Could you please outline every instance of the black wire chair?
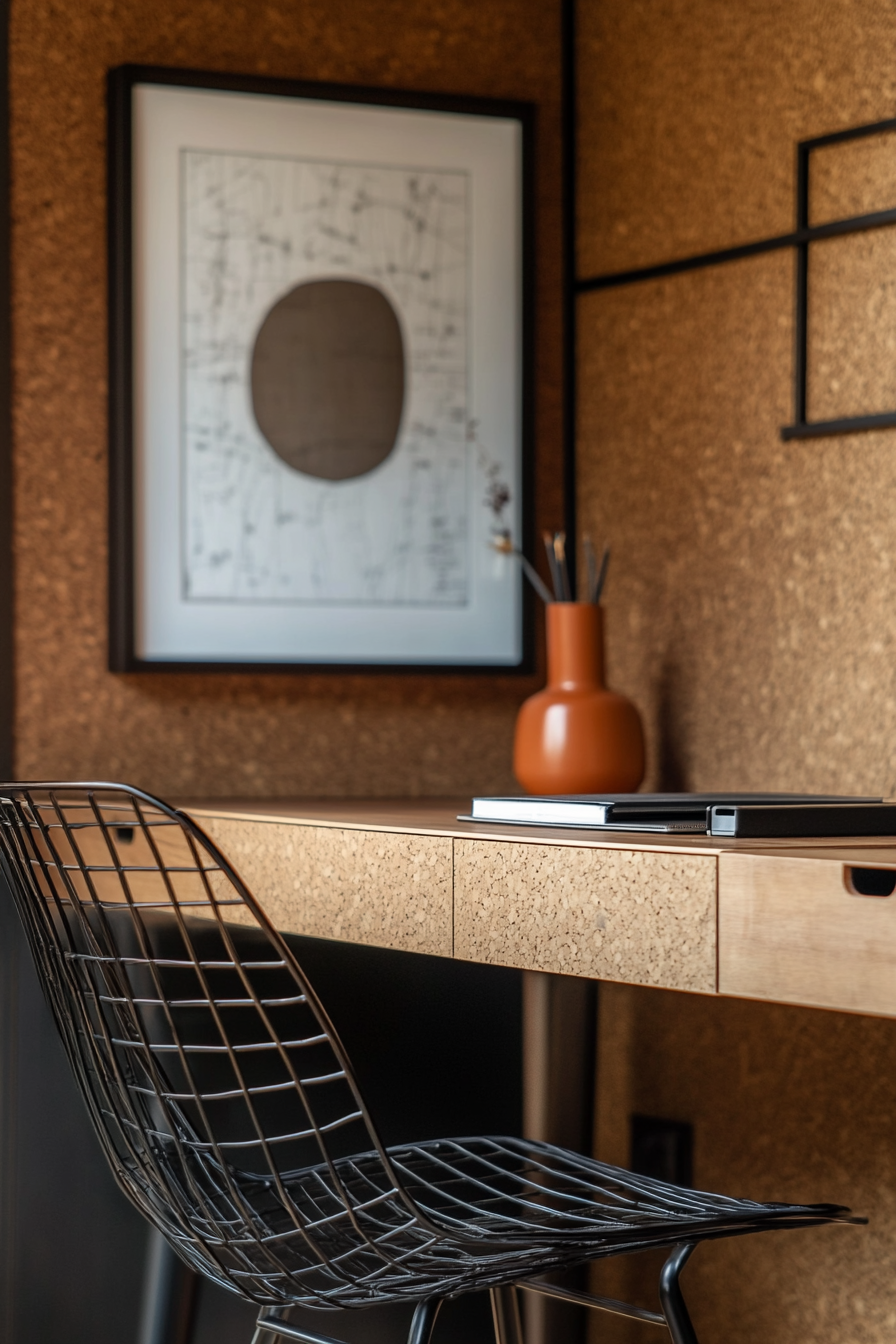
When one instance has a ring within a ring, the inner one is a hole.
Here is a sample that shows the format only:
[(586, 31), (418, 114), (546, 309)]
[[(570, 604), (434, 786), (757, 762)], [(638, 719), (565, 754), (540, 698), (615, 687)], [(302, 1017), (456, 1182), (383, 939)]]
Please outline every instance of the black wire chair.
[[(681, 1270), (698, 1241), (857, 1219), (839, 1205), (766, 1204), (691, 1191), (617, 1169), (544, 1143), (504, 1137), (445, 1139), (387, 1148), (380, 1141), (336, 1032), (291, 950), (230, 864), (189, 816), (132, 787), (106, 784), (43, 783), (0, 786), (0, 856), (52, 1011), (97, 1134), (121, 1189), (191, 1268), (260, 1307), (254, 1344), (271, 1344), (278, 1336), (318, 1344), (332, 1341), (288, 1322), (289, 1308), (348, 1309), (402, 1301), (416, 1304), (408, 1344), (428, 1344), (441, 1301), (475, 1290), (490, 1289), (498, 1344), (521, 1340), (516, 1285), (667, 1327), (675, 1344), (697, 1344), (679, 1286)], [(660, 1312), (564, 1289), (542, 1279), (545, 1273), (651, 1247), (672, 1248), (660, 1279)]]

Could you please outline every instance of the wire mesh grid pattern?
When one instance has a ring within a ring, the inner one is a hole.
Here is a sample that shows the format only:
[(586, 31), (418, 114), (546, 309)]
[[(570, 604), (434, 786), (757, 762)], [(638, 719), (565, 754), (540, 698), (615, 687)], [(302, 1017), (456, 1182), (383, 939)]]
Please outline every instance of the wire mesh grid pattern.
[(381, 1143), (334, 1028), (291, 951), (233, 868), (189, 816), (122, 784), (0, 785), (0, 853), (55, 1020), (97, 1133), (123, 1191), (196, 1271), (262, 1306), (361, 1307), (388, 1301), (439, 1299), (623, 1252), (771, 1229), (852, 1220), (840, 1206), (767, 1204), (690, 1191), (629, 1173), (542, 1143), (503, 1137), (438, 1140), (386, 1149)]

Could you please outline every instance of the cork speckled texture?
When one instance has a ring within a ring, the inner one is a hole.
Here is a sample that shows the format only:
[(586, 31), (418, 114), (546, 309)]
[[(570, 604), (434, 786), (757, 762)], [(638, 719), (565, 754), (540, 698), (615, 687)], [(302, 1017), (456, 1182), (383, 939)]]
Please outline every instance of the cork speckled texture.
[[(610, 684), (633, 695), (646, 716), (650, 757), (647, 787), (778, 789), (890, 794), (896, 787), (896, 430), (784, 443), (779, 428), (792, 420), (794, 270), (787, 251), (582, 298), (580, 305), (579, 510), (582, 525), (614, 547), (606, 604)], [(872, 1225), (753, 1237), (699, 1248), (682, 1279), (699, 1338), (741, 1344), (881, 1344), (896, 1334), (896, 1293), (890, 1271), (896, 1240), (896, 1023), (825, 1012), (602, 985), (600, 992), (596, 1155), (627, 1166), (632, 1113), (692, 1122), (695, 1128), (695, 1182), (703, 1188), (764, 1199), (843, 1202), (870, 1216)], [(582, 44), (580, 275), (637, 266), (785, 232), (794, 226), (795, 141), (892, 116), (896, 91), (896, 7), (888, 0), (707, 5), (696, 0), (610, 0), (578, 7)], [(890, 230), (811, 248), (809, 409), (817, 416), (894, 409), (891, 299), (896, 272)], [(813, 161), (811, 206), (814, 221), (893, 204), (893, 154), (886, 141), (827, 150)], [(594, 1277), (595, 1290), (641, 1302), (655, 1302), (657, 1263), (640, 1256), (641, 1269), (610, 1261)], [(591, 1338), (604, 1344), (642, 1344), (648, 1328), (594, 1314)]]
[(795, 144), (801, 140), (893, 116), (896, 99), (896, 11), (891, 0), (793, 0), (782, 6), (767, 0), (747, 0), (735, 5), (694, 0), (613, 0), (579, 4), (579, 274), (585, 276), (637, 267), (784, 233), (794, 227)]
[[(869, 1217), (868, 1227), (833, 1227), (753, 1236), (699, 1247), (681, 1281), (699, 1340), (744, 1344), (881, 1344), (896, 1334), (896, 1297), (891, 1270), (896, 1249), (896, 1022), (830, 1012), (687, 996), (608, 985), (600, 993), (596, 1155), (609, 1162), (629, 1164), (629, 1116), (634, 1113), (686, 1121), (694, 1125), (694, 1183), (698, 1188), (763, 1200), (842, 1203)], [(643, 1303), (654, 1302), (660, 1258), (651, 1255), (602, 1264), (593, 1277), (593, 1290)], [(647, 1344), (648, 1330), (617, 1318), (601, 1316), (590, 1323), (592, 1344)]]
[[(896, 411), (896, 228), (887, 228), (818, 242), (809, 250), (808, 367), (808, 418), (815, 420)], [(896, 161), (896, 142), (890, 148)]]
[(561, 848), (541, 845), (455, 840), (455, 955), (466, 959), (561, 974), (580, 975), (712, 993), (716, 984), (716, 859), (711, 856)]
[(23, 778), (124, 778), (165, 795), (409, 795), (506, 791), (514, 786), (510, 763), (515, 706), (537, 685), (536, 677), (393, 675), (111, 675), (106, 669), (106, 441), (106, 168), (105, 79), (108, 68), (133, 62), (532, 100), (538, 108), (537, 246), (538, 252), (535, 491), (543, 525), (558, 525), (562, 513), (559, 459), (559, 32), (558, 8), (528, 0), (436, 0), (271, 0), (263, 6), (180, 0), (14, 0), (10, 32), (16, 622), (16, 773)]
[(822, 147), (811, 151), (809, 187), (809, 222), (814, 225), (896, 207), (896, 130)]
[(452, 956), (452, 841), (439, 837), (241, 821), (203, 817), (200, 824), (220, 848), (259, 901), (273, 924), (282, 931), (440, 956)]
[(614, 548), (607, 594), (607, 656), (610, 685), (633, 696), (646, 716), (649, 754), (647, 787), (808, 791), (888, 795), (896, 789), (896, 545), (892, 524), (896, 487), (896, 431), (783, 443), (778, 430), (791, 419), (792, 257), (781, 253), (588, 297), (581, 302), (582, 388), (579, 499), (581, 523)]

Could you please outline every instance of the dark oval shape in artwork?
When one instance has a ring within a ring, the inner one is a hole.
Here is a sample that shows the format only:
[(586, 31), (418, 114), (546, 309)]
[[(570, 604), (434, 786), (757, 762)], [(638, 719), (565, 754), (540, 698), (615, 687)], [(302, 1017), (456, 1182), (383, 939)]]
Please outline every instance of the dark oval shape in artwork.
[(302, 282), (277, 301), (266, 314), (256, 337), (251, 363), (252, 406), (258, 427), (271, 448), (294, 470), (325, 480), (346, 480), (366, 474), (385, 461), (395, 447), (404, 403), (405, 365), (403, 339), (397, 314), (385, 294), (373, 285), (358, 280), (328, 279)]

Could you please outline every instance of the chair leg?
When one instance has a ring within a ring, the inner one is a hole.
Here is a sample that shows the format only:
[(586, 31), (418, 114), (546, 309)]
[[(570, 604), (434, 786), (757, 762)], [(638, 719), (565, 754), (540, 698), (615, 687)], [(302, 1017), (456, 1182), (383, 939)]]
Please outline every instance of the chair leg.
[(288, 1305), (262, 1309), (257, 1318), (252, 1344), (279, 1344), (283, 1341), (300, 1341), (300, 1344), (342, 1344), (340, 1341), (329, 1335), (324, 1335), (307, 1329), (302, 1325), (290, 1322), (287, 1318), (292, 1307)]
[(666, 1261), (661, 1272), (659, 1284), (659, 1295), (662, 1309), (672, 1340), (674, 1344), (699, 1344), (679, 1285), (679, 1276), (695, 1247), (696, 1242), (677, 1244)]
[(190, 1344), (198, 1284), (198, 1276), (181, 1261), (158, 1230), (151, 1226), (147, 1246), (139, 1336), (139, 1344)]
[(513, 1283), (490, 1289), (490, 1294), (496, 1344), (523, 1344), (523, 1333), (517, 1291)]
[[(263, 1308), (259, 1314), (252, 1344), (279, 1344), (283, 1341), (295, 1340), (305, 1344), (341, 1344), (331, 1336), (319, 1334), (286, 1320), (290, 1307)], [(408, 1338), (408, 1344), (430, 1344), (434, 1325), (443, 1299), (430, 1299), (418, 1303), (415, 1309)]]
[(408, 1344), (430, 1344), (431, 1339), (437, 1315), (442, 1304), (442, 1299), (429, 1299), (418, 1303), (415, 1309), (408, 1338)]
[(258, 1326), (253, 1335), (251, 1344), (278, 1344), (278, 1341), (281, 1337), (261, 1326)]

